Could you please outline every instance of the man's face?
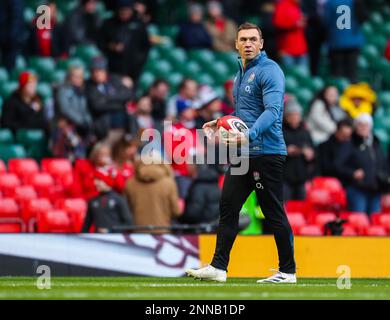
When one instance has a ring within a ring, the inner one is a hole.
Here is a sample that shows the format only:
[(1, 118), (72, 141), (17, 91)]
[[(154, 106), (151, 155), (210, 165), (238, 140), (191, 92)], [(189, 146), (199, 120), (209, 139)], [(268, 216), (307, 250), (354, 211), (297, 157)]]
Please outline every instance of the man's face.
[(338, 141), (339, 140), (341, 142), (346, 142), (350, 140), (352, 133), (352, 127), (348, 126), (343, 126), (337, 131), (336, 136)]
[(101, 83), (105, 83), (107, 80), (107, 71), (104, 69), (95, 69), (93, 70), (92, 71), (92, 77), (93, 81), (94, 81), (99, 84)]
[(191, 80), (192, 81), (187, 81), (183, 91), (184, 95), (187, 99), (192, 99), (196, 97), (197, 93), (197, 91), (198, 87), (196, 82)]
[(239, 31), (236, 41), (236, 47), (242, 59), (247, 60), (251, 60), (260, 53), (260, 51), (263, 47), (263, 39), (261, 39), (259, 33), (257, 29), (246, 29)]
[(169, 88), (168, 84), (162, 82), (156, 86), (153, 91), (153, 95), (155, 98), (163, 100), (166, 99), (167, 96), (169, 92)]
[(301, 121), (301, 114), (298, 112), (291, 112), (286, 115), (286, 120), (287, 122), (290, 126), (291, 127), (295, 129), (296, 128), (300, 125)]
[(367, 138), (370, 135), (371, 131), (371, 127), (369, 123), (361, 121), (356, 124), (355, 130), (357, 134), (358, 135), (363, 138)]
[(119, 9), (118, 14), (119, 18), (122, 22), (126, 22), (130, 20), (133, 14), (133, 11), (131, 7), (126, 7)]
[(83, 86), (84, 80), (84, 74), (82, 69), (74, 69), (71, 73), (69, 78), (72, 85), (79, 87)]

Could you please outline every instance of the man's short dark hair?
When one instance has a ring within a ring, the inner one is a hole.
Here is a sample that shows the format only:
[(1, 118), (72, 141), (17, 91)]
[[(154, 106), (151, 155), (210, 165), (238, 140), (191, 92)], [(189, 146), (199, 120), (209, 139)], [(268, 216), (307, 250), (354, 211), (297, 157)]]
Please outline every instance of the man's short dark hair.
[(343, 127), (348, 127), (352, 128), (353, 127), (352, 122), (350, 119), (344, 119), (337, 122), (337, 130), (339, 130)]
[(245, 22), (239, 26), (237, 32), (237, 37), (238, 39), (238, 35), (239, 31), (244, 30), (252, 29), (256, 29), (258, 32), (260, 36), (260, 39), (262, 39), (262, 32), (261, 30), (256, 24), (248, 22)]

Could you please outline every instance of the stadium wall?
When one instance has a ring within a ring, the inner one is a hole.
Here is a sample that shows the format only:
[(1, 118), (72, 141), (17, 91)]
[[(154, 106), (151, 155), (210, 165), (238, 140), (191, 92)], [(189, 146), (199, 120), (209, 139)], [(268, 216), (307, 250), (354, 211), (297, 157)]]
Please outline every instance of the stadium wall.
[[(352, 278), (390, 278), (390, 237), (296, 237), (295, 238), (295, 254), (297, 265), (297, 277), (312, 278), (336, 278), (340, 276), (337, 271), (339, 266), (346, 266), (350, 268)], [(273, 236), (238, 236), (232, 250), (230, 259), (229, 270), (229, 277), (264, 277), (271, 275), (270, 268), (277, 269), (277, 252)], [(214, 252), (216, 237), (212, 235), (201, 235), (199, 239), (200, 260), (202, 264), (209, 263)]]

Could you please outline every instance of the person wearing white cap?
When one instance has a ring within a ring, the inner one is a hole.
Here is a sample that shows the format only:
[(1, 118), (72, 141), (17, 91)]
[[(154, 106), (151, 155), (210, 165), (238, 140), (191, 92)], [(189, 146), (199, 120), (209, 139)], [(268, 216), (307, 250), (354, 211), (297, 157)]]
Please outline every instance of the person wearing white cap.
[(390, 182), (386, 160), (381, 148), (379, 140), (374, 136), (372, 131), (373, 125), (373, 120), (370, 114), (366, 113), (361, 113), (354, 121), (354, 131), (351, 141), (345, 147), (340, 149), (339, 154), (335, 162), (336, 171), (347, 190), (348, 210), (356, 212), (364, 212), (370, 214), (380, 211), (380, 198), (382, 193), (389, 190)]

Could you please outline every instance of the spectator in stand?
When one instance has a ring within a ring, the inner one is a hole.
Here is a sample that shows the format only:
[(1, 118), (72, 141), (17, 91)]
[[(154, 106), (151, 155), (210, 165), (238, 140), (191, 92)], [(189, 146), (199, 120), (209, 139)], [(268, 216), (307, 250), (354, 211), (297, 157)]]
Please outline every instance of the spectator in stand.
[(104, 22), (100, 31), (100, 39), (99, 41), (100, 47), (107, 57), (109, 62), (109, 70), (114, 73), (131, 77), (136, 84), (142, 71), (143, 66), (147, 59), (150, 47), (150, 43), (146, 24), (142, 21), (138, 19), (134, 12), (131, 0), (117, 0), (117, 9), (112, 17)]
[(324, 7), (326, 0), (302, 0), (302, 7), (303, 11), (307, 18), (306, 37), (307, 40), (311, 75), (318, 75), (318, 70), (320, 59), (321, 49), (323, 44), (326, 40), (326, 29), (324, 23)]
[(180, 198), (185, 199), (187, 195), (190, 186), (192, 182), (192, 178), (194, 166), (192, 163), (193, 158), (196, 154), (196, 148), (197, 138), (195, 124), (195, 111), (186, 100), (179, 100), (177, 103), (177, 112), (179, 121), (166, 131), (164, 133), (164, 138), (165, 154), (169, 161), (171, 161), (174, 172), (176, 177)]
[(207, 31), (203, 23), (203, 8), (198, 4), (191, 4), (189, 7), (189, 21), (181, 24), (177, 37), (177, 44), (182, 47), (186, 49), (203, 49), (201, 48), (212, 49), (212, 39), (210, 35)]
[[(365, 21), (367, 13), (363, 0), (328, 0), (325, 5), (325, 23), (328, 34), (327, 38), (328, 42), (330, 69), (332, 75), (336, 77), (346, 77), (353, 83), (357, 82), (357, 63), (360, 50), (364, 44), (364, 37), (361, 26), (364, 21)], [(340, 14), (337, 9), (341, 5), (351, 8), (350, 20), (351, 20), (348, 24), (340, 26)]]
[(129, 131), (129, 119), (130, 115), (127, 114), (126, 104), (133, 98), (132, 82), (130, 78), (126, 77), (120, 77), (116, 75), (108, 75), (106, 60), (102, 57), (97, 57), (93, 59), (91, 66), (91, 78), (86, 85), (86, 91), (88, 106), (93, 118), (95, 133), (99, 140), (107, 137), (107, 142), (115, 142), (122, 136), (125, 130)]
[(349, 211), (365, 212), (369, 215), (372, 213), (380, 211), (380, 204), (381, 194), (389, 190), (389, 177), (386, 159), (382, 152), (379, 140), (372, 134), (373, 120), (370, 114), (362, 113), (354, 121), (354, 130), (351, 141), (347, 145), (340, 149), (336, 159), (335, 165), (338, 175), (346, 188), (347, 193), (348, 207)]
[(311, 174), (310, 169), (315, 157), (315, 154), (312, 141), (309, 132), (306, 130), (302, 121), (302, 108), (294, 99), (287, 102), (285, 114), (285, 123), (283, 129), (284, 136), (287, 148), (287, 155), (285, 171), (284, 196), (285, 201), (290, 200), (304, 200), (306, 196), (305, 187), (305, 182), (309, 179)]
[(335, 166), (335, 162), (341, 149), (345, 147), (348, 143), (350, 141), (353, 129), (352, 128), (352, 124), (349, 119), (345, 119), (338, 122), (336, 132), (330, 136), (328, 140), (322, 143), (318, 147), (318, 162), (320, 174), (323, 176), (329, 176), (338, 177), (338, 175)]
[(112, 149), (114, 166), (123, 177), (126, 181), (134, 176), (134, 165), (136, 160), (138, 156), (138, 151), (140, 144), (139, 139), (135, 136), (128, 134), (126, 134), (114, 145)]
[(302, 65), (307, 66), (308, 63), (307, 58), (307, 45), (305, 36), (306, 18), (302, 12), (298, 0), (280, 0), (276, 5), (273, 21), (277, 31), (277, 45), (281, 61), (285, 65)]
[(331, 134), (335, 132), (338, 121), (345, 119), (347, 115), (345, 111), (339, 107), (339, 95), (337, 87), (333, 86), (325, 86), (316, 96), (311, 103), (306, 121), (307, 127), (310, 132), (314, 144), (317, 145), (327, 140)]
[(385, 58), (390, 61), (390, 37), (386, 46), (385, 53)]
[(222, 4), (218, 1), (212, 0), (207, 3), (207, 8), (208, 18), (205, 23), (205, 26), (212, 39), (212, 45), (214, 50), (219, 51), (231, 51), (235, 50), (235, 43), (237, 28), (235, 22), (225, 16), (224, 17)]
[(73, 175), (73, 183), (69, 192), (75, 197), (80, 197), (89, 200), (98, 196), (102, 192), (106, 192), (113, 190), (119, 193), (122, 193), (125, 185), (125, 180), (123, 175), (119, 174), (118, 171), (113, 164), (112, 155), (110, 146), (102, 142), (98, 142), (93, 146), (88, 159), (76, 159)]
[(24, 9), (23, 0), (2, 0), (0, 3), (0, 65), (3, 65), (10, 72), (15, 66), (17, 54), (22, 50), (24, 37), (23, 36), (24, 27), (23, 10)]
[(29, 36), (27, 45), (26, 50), (26, 54), (30, 56), (52, 57), (56, 58), (63, 57), (67, 57), (69, 48), (64, 29), (63, 25), (58, 22), (57, 17), (57, 10), (55, 2), (49, 2), (50, 14), (50, 25), (48, 28), (42, 27), (44, 28), (39, 27), (37, 22), (38, 16), (33, 20), (30, 26), (29, 31)]
[(214, 120), (221, 116), (222, 116), (221, 110), (222, 106), (221, 100), (219, 99), (218, 95), (211, 87), (207, 86), (202, 86), (199, 90), (198, 102), (197, 115), (195, 119), (196, 123), (196, 129), (202, 129), (203, 125), (207, 122)]
[(152, 105), (152, 115), (155, 120), (160, 122), (164, 120), (166, 117), (167, 104), (167, 100), (169, 92), (169, 85), (166, 81), (161, 79), (156, 79), (152, 85), (149, 90), (149, 95), (151, 99)]
[(225, 94), (222, 100), (222, 113), (225, 115), (229, 115), (235, 110), (234, 105), (233, 91), (233, 87), (234, 83), (233, 80), (227, 80), (224, 84)]
[(83, 44), (96, 44), (98, 40), (99, 29), (101, 22), (96, 10), (97, 8), (97, 0), (79, 0), (79, 5), (75, 8), (67, 15), (64, 23), (64, 27), (68, 40), (69, 45), (71, 46)]
[(195, 168), (194, 180), (188, 193), (185, 204), (185, 210), (182, 217), (180, 217), (180, 222), (192, 224), (212, 222), (218, 220), (219, 216), (219, 202), (221, 194), (221, 191), (218, 185), (219, 179), (219, 175), (222, 173), (216, 165), (202, 164), (204, 165), (197, 165)]
[(38, 81), (36, 76), (30, 72), (25, 71), (20, 73), (19, 78), (19, 88), (7, 99), (4, 102), (1, 119), (1, 126), (4, 128), (8, 128), (12, 130), (14, 134), (20, 129), (43, 129), (48, 137), (49, 132), (49, 124), (45, 116), (44, 104), (42, 98), (37, 93), (37, 85)]
[(266, 51), (268, 57), (276, 61), (279, 60), (276, 40), (277, 36), (277, 31), (273, 22), (273, 18), (275, 10), (275, 0), (263, 0), (261, 3), (259, 15), (259, 19), (261, 23), (262, 38), (267, 40), (264, 44), (264, 48)]
[(372, 89), (369, 84), (365, 83), (359, 83), (357, 84), (353, 84), (347, 87), (340, 98), (340, 107), (348, 113), (351, 118), (355, 118), (362, 113), (366, 113), (373, 114), (375, 110), (376, 106), (376, 102), (377, 98), (375, 93)]
[(116, 227), (122, 228), (132, 225), (132, 216), (126, 201), (123, 197), (111, 189), (106, 191), (102, 191), (98, 196), (91, 199), (88, 203), (88, 208), (81, 232), (88, 233), (93, 225), (96, 233), (124, 232), (121, 230), (115, 230)]
[(136, 101), (136, 111), (135, 116), (140, 131), (139, 134), (142, 135), (142, 132), (147, 129), (160, 129), (158, 124), (156, 122), (152, 116), (152, 104), (150, 96), (146, 95), (145, 95), (141, 97)]
[(65, 157), (73, 161), (77, 158), (86, 156), (86, 150), (89, 144), (92, 140), (92, 119), (87, 106), (87, 100), (84, 89), (84, 69), (79, 66), (72, 66), (68, 71), (67, 81), (57, 89), (55, 97), (58, 115), (55, 128), (53, 134), (53, 144), (52, 149), (54, 157)]
[(167, 109), (167, 120), (175, 120), (177, 113), (177, 103), (183, 103), (193, 106), (191, 107), (196, 107), (196, 100), (198, 93), (198, 85), (195, 80), (186, 78), (187, 79), (183, 79), (179, 86), (178, 93), (170, 98), (168, 102)]
[[(144, 156), (142, 160), (136, 162), (135, 169), (135, 177), (127, 182), (124, 193), (127, 199), (129, 206), (133, 213), (134, 221), (134, 225), (139, 226), (148, 226), (150, 225), (162, 227), (169, 227), (173, 219), (178, 217), (181, 214), (179, 206), (179, 199), (173, 173), (171, 168), (168, 164), (164, 164), (161, 156), (155, 152), (148, 156)], [(156, 233), (164, 232), (164, 230), (158, 230)]]

